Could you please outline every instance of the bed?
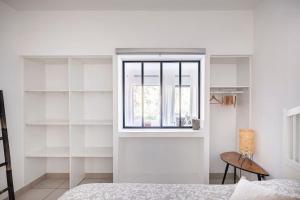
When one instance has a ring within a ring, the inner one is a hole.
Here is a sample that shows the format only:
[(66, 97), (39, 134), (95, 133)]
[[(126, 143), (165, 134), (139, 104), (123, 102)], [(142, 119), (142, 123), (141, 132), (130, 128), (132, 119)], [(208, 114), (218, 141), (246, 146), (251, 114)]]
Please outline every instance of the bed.
[[(235, 185), (215, 185), (193, 184), (144, 184), (122, 183), (97, 183), (93, 184), (86, 184), (78, 186), (72, 189), (59, 198), (59, 200), (229, 200), (235, 188)], [(257, 184), (273, 189), (281, 193), (300, 197), (300, 180), (285, 180), (273, 179), (275, 180), (261, 181), (257, 181)]]

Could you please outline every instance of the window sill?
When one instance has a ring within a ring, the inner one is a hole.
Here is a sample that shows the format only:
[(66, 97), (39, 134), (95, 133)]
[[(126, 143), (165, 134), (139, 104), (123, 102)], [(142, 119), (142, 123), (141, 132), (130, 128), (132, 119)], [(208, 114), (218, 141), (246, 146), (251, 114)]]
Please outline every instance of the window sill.
[(179, 137), (183, 138), (188, 137), (198, 137), (202, 138), (206, 137), (207, 134), (202, 131), (204, 130), (180, 129), (121, 129), (120, 131), (119, 129), (118, 137), (121, 138), (169, 138), (174, 138)]

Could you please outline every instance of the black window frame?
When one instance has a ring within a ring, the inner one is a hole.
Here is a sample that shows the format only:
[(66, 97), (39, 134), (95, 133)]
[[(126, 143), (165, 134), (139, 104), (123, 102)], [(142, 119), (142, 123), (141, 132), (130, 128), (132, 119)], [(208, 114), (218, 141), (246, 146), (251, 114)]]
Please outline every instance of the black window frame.
[[(197, 63), (198, 65), (198, 119), (200, 119), (201, 103), (201, 60), (123, 60), (122, 63), (122, 97), (123, 95), (122, 103), (123, 109), (122, 107), (123, 115), (123, 128), (126, 129), (185, 129), (189, 129), (193, 127), (191, 126), (182, 126), (181, 123), (181, 88), (186, 86), (181, 85), (182, 77), (182, 63)], [(142, 104), (142, 125), (140, 126), (126, 126), (125, 123), (126, 119), (125, 118), (125, 63), (141, 63), (141, 77), (142, 95), (142, 99), (144, 99), (144, 63), (160, 63), (160, 126), (150, 127), (145, 127), (144, 124), (144, 101)], [(163, 114), (162, 111), (163, 81), (163, 63), (179, 63), (179, 125), (177, 126), (163, 126), (162, 118)]]

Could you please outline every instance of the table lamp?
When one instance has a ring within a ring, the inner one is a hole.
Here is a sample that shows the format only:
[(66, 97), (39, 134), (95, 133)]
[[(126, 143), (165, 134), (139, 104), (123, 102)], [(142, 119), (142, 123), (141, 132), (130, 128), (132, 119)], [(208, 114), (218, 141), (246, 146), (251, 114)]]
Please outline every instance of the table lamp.
[(246, 157), (250, 159), (253, 159), (253, 155), (255, 152), (255, 134), (254, 130), (250, 129), (240, 129), (239, 138), (239, 150), (243, 157)]

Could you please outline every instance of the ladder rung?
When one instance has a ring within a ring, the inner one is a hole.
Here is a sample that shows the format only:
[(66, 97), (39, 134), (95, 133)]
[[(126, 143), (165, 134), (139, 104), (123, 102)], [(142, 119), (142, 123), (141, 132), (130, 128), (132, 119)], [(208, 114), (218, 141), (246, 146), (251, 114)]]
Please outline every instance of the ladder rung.
[(5, 192), (8, 191), (8, 187), (0, 191), (0, 195)]
[(6, 166), (7, 164), (5, 161), (4, 163), (0, 163), (0, 167)]

